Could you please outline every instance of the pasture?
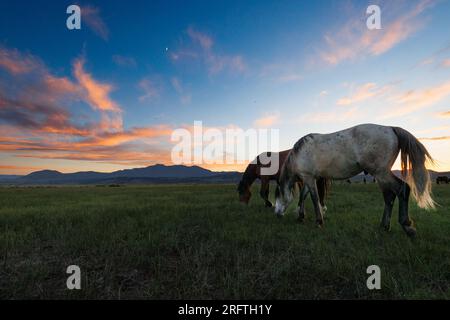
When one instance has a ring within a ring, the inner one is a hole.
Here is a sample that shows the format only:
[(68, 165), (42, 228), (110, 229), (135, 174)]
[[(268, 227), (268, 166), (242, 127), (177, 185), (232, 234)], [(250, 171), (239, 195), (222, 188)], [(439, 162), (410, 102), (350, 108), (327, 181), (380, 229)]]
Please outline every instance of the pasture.
[[(392, 219), (392, 230), (388, 233), (379, 229), (384, 203), (377, 184), (334, 184), (326, 202), (328, 209), (323, 230), (315, 226), (311, 200), (307, 199), (307, 216), (305, 224), (297, 224), (292, 205), (283, 219), (276, 219), (272, 209), (264, 208), (257, 184), (252, 187), (253, 196), (248, 207), (239, 203), (235, 185), (166, 185), (107, 187), (85, 186), (50, 187), (0, 187), (0, 299), (36, 298), (46, 299), (345, 299), (450, 299), (450, 187), (446, 185), (433, 185), (434, 198), (441, 206), (434, 212), (423, 211), (410, 199), (410, 215), (416, 221), (418, 236), (413, 240), (408, 238), (397, 222), (397, 200)], [(66, 289), (66, 267), (74, 264), (80, 266), (82, 274), (82, 290)], [(381, 268), (381, 290), (368, 290), (366, 286), (366, 267), (376, 264)]]

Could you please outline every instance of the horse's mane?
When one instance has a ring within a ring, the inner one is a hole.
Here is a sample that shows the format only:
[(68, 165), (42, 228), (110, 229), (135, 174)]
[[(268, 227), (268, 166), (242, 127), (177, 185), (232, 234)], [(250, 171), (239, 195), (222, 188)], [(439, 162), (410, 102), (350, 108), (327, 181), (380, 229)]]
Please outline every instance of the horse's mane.
[(302, 147), (308, 138), (312, 138), (313, 136), (313, 134), (309, 134), (307, 135), (306, 135), (301, 138), (295, 143), (294, 148), (293, 148), (295, 152), (298, 152)]
[(242, 193), (247, 189), (245, 188), (249, 188), (256, 179), (257, 177), (257, 169), (258, 165), (253, 163), (250, 163), (247, 167), (238, 186), (238, 189), (239, 193)]

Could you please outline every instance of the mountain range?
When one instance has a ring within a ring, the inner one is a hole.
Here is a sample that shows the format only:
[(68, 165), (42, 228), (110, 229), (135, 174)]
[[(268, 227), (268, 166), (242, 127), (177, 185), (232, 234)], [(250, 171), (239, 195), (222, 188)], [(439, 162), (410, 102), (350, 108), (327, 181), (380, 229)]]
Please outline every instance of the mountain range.
[[(177, 165), (169, 166), (158, 164), (153, 166), (115, 171), (110, 173), (96, 172), (92, 171), (69, 173), (63, 173), (53, 170), (45, 170), (33, 172), (27, 175), (22, 176), (16, 175), (0, 175), (0, 184), (7, 185), (39, 185), (102, 184), (165, 183), (237, 183), (243, 174), (239, 172), (216, 172), (197, 166), (191, 166)], [(368, 175), (359, 174), (349, 179), (353, 182), (362, 182), (365, 178), (368, 183), (372, 182), (373, 178)], [(446, 176), (450, 177), (450, 172), (438, 172), (430, 170), (430, 174), (433, 181), (439, 176)], [(393, 170), (394, 174), (400, 176), (400, 170)]]
[(106, 173), (90, 171), (70, 173), (63, 173), (53, 170), (45, 170), (33, 172), (24, 176), (16, 176), (0, 175), (0, 184), (27, 185), (43, 185), (66, 184), (117, 184), (140, 183), (161, 183), (192, 182), (217, 183), (224, 182), (236, 183), (240, 180), (241, 173), (237, 172), (216, 172), (196, 166), (191, 166), (177, 165), (169, 166), (159, 164), (142, 168), (138, 168), (115, 171), (110, 173)]

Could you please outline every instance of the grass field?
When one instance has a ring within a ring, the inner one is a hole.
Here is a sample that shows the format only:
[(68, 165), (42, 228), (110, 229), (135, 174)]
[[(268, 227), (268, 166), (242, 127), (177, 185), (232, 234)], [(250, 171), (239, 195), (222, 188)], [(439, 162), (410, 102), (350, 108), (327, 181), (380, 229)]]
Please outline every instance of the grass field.
[[(279, 299), (418, 298), (423, 299), (450, 298), (450, 185), (434, 185), (434, 196), (440, 207), (434, 213), (421, 210), (411, 201), (410, 215), (417, 223), (418, 237), (414, 240), (408, 239), (397, 222), (397, 205), (394, 211), (391, 230), (388, 234), (378, 228), (383, 208), (382, 196), (376, 185), (353, 184), (349, 185), (334, 185), (327, 201), (328, 211), (323, 229), (316, 229), (309, 199), (307, 204), (308, 216), (304, 225), (296, 223), (292, 206), (283, 219), (276, 219), (271, 209), (264, 208), (255, 185), (249, 207), (238, 203), (234, 185), (168, 185), (109, 187), (56, 187), (0, 188), (0, 298), (127, 299)], [(66, 268), (73, 264), (80, 266), (82, 274), (82, 290), (68, 290)], [(374, 264), (381, 268), (381, 290), (368, 290), (366, 286), (366, 267)]]

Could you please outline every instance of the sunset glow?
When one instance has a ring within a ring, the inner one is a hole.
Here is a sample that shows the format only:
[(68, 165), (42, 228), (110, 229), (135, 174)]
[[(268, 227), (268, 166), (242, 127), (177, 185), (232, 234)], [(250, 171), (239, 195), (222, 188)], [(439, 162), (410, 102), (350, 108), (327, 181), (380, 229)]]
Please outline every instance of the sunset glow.
[[(178, 128), (191, 129), (196, 120), (211, 128), (274, 128), (280, 131), (279, 151), (289, 149), (301, 137), (311, 132), (329, 133), (362, 123), (373, 123), (403, 127), (419, 138), (436, 160), (435, 171), (450, 171), (450, 163), (450, 1), (426, 0), (400, 1), (331, 1), (327, 2), (285, 1), (281, 2), (221, 1), (166, 2), (134, 1), (80, 1), (82, 30), (68, 30), (65, 24), (70, 1), (3, 1), (0, 5), (0, 174), (24, 174), (43, 169), (71, 172), (92, 170), (106, 172), (161, 163), (171, 166), (172, 132)], [(382, 29), (370, 31), (366, 26), (366, 9), (369, 4), (378, 4), (382, 11)], [(205, 164), (205, 168), (220, 171), (243, 170), (245, 165)]]

